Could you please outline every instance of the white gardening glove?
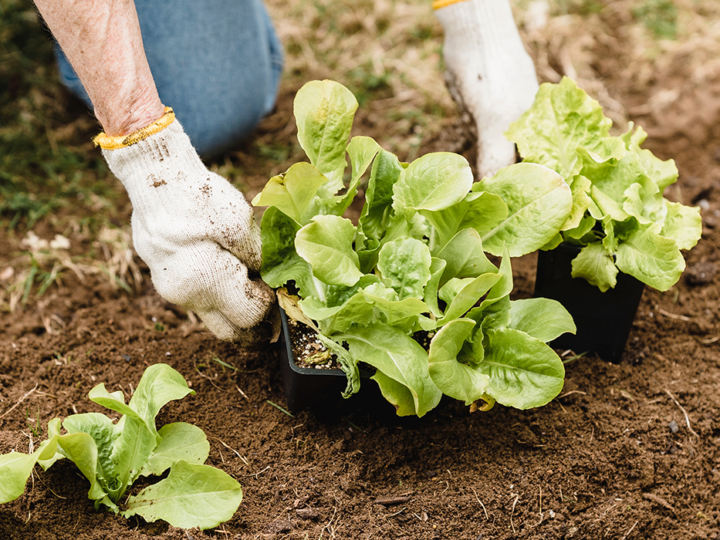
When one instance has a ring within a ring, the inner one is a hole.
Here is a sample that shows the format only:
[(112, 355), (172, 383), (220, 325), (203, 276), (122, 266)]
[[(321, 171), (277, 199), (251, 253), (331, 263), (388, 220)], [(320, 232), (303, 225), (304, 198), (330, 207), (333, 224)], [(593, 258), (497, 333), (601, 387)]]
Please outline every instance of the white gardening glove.
[(126, 188), (133, 206), (132, 221), (133, 240), (136, 251), (150, 268), (153, 282), (159, 294), (168, 301), (192, 310), (200, 316), (209, 330), (222, 340), (247, 343), (262, 335), (271, 334), (256, 326), (269, 319), (275, 295), (261, 280), (248, 277), (248, 270), (257, 274), (261, 263), (261, 239), (252, 211), (242, 194), (225, 179), (206, 168), (171, 110), (167, 108), (165, 116), (146, 128), (126, 137), (111, 137), (101, 134), (96, 140), (110, 168)]
[(480, 177), (491, 176), (499, 169), (515, 162), (514, 144), (505, 139), (504, 134), (510, 124), (532, 105), (538, 86), (534, 65), (524, 48), (514, 22), (509, 0), (436, 0), (433, 5), (437, 17), (444, 29), (444, 59), (446, 67), (446, 81), (450, 92), (466, 120), (477, 129), (478, 147), (478, 157), (477, 166)]

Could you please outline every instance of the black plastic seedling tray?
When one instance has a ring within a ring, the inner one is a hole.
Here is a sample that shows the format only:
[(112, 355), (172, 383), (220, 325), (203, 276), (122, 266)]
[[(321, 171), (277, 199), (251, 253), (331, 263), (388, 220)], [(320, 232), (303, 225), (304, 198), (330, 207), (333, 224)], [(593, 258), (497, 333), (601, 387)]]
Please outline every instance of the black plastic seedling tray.
[(282, 325), (282, 332), (279, 340), (280, 348), (279, 355), (281, 376), (288, 410), (292, 412), (310, 408), (315, 409), (323, 408), (354, 407), (360, 404), (367, 405), (375, 405), (383, 402), (376, 384), (370, 380), (372, 373), (361, 368), (360, 372), (362, 388), (361, 392), (346, 400), (342, 399), (341, 395), (346, 387), (347, 382), (346, 375), (339, 369), (321, 369), (305, 368), (297, 366), (294, 359), (287, 317), (284, 310), (280, 309)]
[(579, 248), (562, 244), (553, 251), (538, 251), (538, 261), (534, 296), (554, 299), (560, 302), (571, 314), (577, 327), (577, 335), (565, 334), (550, 344), (556, 349), (572, 349), (576, 354), (585, 353), (594, 353), (604, 360), (614, 363), (620, 362), (645, 285), (633, 277), (622, 273), (618, 274), (616, 287), (604, 293), (581, 278), (571, 278), (571, 262), (579, 252)]

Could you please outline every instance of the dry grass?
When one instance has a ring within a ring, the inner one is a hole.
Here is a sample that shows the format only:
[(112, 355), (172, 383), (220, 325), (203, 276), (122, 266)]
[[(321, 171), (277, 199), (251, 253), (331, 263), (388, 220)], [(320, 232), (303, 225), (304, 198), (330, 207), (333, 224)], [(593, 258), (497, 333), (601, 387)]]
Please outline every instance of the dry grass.
[(426, 0), (395, 1), (387, 0), (269, 0), (268, 5), (286, 49), (286, 83), (296, 87), (309, 80), (331, 78), (348, 86), (357, 95), (360, 105), (359, 120), (374, 130), (379, 142), (389, 150), (403, 157), (411, 157), (423, 141), (437, 135), (442, 126), (441, 120), (454, 114), (454, 106), (445, 88), (442, 75), (442, 30), (432, 13), (430, 2)]
[[(9, 261), (0, 273), (0, 310), (11, 312), (23, 307), (31, 300), (40, 301), (51, 286), (62, 283), (63, 274), (68, 271), (73, 273), (81, 283), (85, 283), (89, 275), (103, 275), (114, 289), (120, 288), (129, 293), (139, 292), (143, 279), (133, 247), (129, 227), (121, 228), (102, 227), (94, 236), (93, 249), (87, 256), (74, 257), (70, 255), (71, 239), (85, 236), (78, 222), (72, 222), (72, 226), (67, 235), (56, 234), (52, 240), (39, 237), (31, 229), (19, 243), (19, 247), (22, 251)], [(52, 325), (46, 324), (46, 329), (52, 333)]]

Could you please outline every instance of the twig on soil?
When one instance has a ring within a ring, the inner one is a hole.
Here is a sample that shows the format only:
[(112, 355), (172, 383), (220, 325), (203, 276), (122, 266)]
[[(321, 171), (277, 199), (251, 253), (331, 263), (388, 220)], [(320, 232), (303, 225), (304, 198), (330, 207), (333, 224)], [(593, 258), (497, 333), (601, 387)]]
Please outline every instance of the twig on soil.
[(540, 486), (539, 491), (539, 505), (540, 521), (538, 525), (542, 523), (544, 519), (544, 516), (542, 510), (542, 489)]
[(623, 537), (621, 540), (625, 540), (634, 529), (637, 525), (639, 522), (640, 521), (636, 521), (635, 523), (627, 532)]
[(472, 490), (476, 497), (476, 499), (481, 506), (484, 512), (486, 519), (486, 521), (489, 521), (489, 517), (486, 509), (484, 505), (477, 494), (474, 488), (471, 487)]
[(511, 525), (513, 532), (513, 534), (517, 534), (514, 526), (513, 517), (516, 504), (520, 496), (516, 494), (513, 504), (510, 517)]
[(38, 475), (38, 479), (52, 494), (61, 499), (65, 500), (68, 498), (59, 495), (52, 490), (42, 479), (40, 476), (41, 475)]
[(720, 340), (720, 336), (714, 336), (714, 337), (706, 339), (702, 339), (699, 341), (703, 344), (708, 345), (716, 342)]
[(236, 388), (241, 395), (248, 401), (250, 401), (248, 396), (236, 385)]
[(672, 313), (669, 312), (659, 307), (658, 311), (663, 315), (669, 318), (682, 321), (687, 322), (691, 320), (689, 317)]
[(684, 415), (688, 429), (696, 438), (700, 436), (692, 429), (687, 411), (685, 409), (673, 395), (669, 390), (665, 389), (665, 391), (668, 395), (680, 409)]
[(210, 377), (202, 373), (196, 364), (195, 369), (196, 373), (202, 377), (206, 379), (217, 389), (219, 389), (219, 386), (214, 382), (213, 378)]
[(587, 395), (587, 393), (582, 391), (577, 390), (573, 390), (565, 393), (557, 397), (559, 398), (556, 399), (560, 399), (573, 394), (578, 394)]
[(292, 417), (294, 417), (294, 415), (282, 407), (269, 400), (266, 400), (266, 402), (284, 413), (289, 416)]
[(266, 468), (262, 470), (252, 474), (244, 475), (239, 475), (237, 476), (246, 477), (252, 477), (250, 476), (256, 477), (271, 468), (272, 467), (268, 466)]
[(404, 507), (399, 511), (394, 513), (387, 516), (388, 518), (396, 516), (400, 514), (406, 510), (406, 507)]
[(17, 407), (28, 397), (36, 391), (38, 387), (37, 383), (34, 388), (23, 395), (15, 405), (14, 405), (4, 413), (0, 415), (0, 419), (4, 417), (11, 412)]
[(387, 506), (392, 505), (404, 503), (404, 502), (408, 502), (411, 498), (410, 496), (398, 496), (394, 497), (380, 497), (375, 499), (374, 503), (383, 505)]
[(216, 440), (226, 448), (236, 454), (241, 460), (245, 461), (243, 457), (237, 451), (230, 447), (220, 439), (216, 437), (207, 435), (207, 436)]
[(334, 513), (333, 511), (333, 515), (328, 523), (322, 529), (318, 540), (321, 540), (324, 532), (327, 528), (333, 538), (334, 536), (334, 530), (330, 532), (330, 528), (333, 522), (337, 511), (337, 507), (333, 507)]
[(23, 432), (25, 431), (20, 430), (20, 431), (23, 435), (29, 439), (29, 454), (32, 454), (34, 451), (34, 442), (32, 437), (30, 434)]

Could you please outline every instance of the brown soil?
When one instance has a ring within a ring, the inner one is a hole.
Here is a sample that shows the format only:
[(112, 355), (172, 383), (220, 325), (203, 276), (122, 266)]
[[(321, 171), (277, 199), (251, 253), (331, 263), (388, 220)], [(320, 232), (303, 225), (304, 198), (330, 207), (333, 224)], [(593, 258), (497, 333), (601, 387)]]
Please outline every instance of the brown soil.
[[(180, 420), (197, 424), (212, 441), (209, 462), (239, 479), (246, 497), (233, 519), (214, 531), (190, 532), (95, 511), (86, 494), (89, 486), (71, 464), (60, 462), (47, 472), (37, 469), (25, 495), (0, 508), (0, 539), (278, 538), (423, 539), (720, 539), (720, 285), (716, 276), (720, 243), (720, 154), (719, 81), (706, 81), (703, 92), (685, 91), (681, 68), (675, 84), (684, 93), (663, 116), (639, 118), (651, 134), (648, 146), (662, 157), (675, 157), (682, 173), (678, 188), (671, 188), (669, 197), (702, 204), (705, 227), (702, 242), (687, 255), (688, 273), (668, 292), (645, 291), (622, 363), (614, 366), (592, 357), (569, 362), (564, 393), (545, 408), (523, 412), (497, 406), (489, 412), (470, 413), (461, 404), (447, 400), (421, 420), (397, 418), (389, 404), (373, 409), (297, 413), (291, 418), (270, 403), (284, 405), (274, 350), (238, 350), (190, 324), (183, 312), (161, 300), (150, 287), (134, 297), (112, 289), (102, 281), (79, 283), (71, 275), (25, 311), (0, 315), (0, 452), (28, 451), (30, 437), (38, 443), (36, 417), (44, 431), (50, 418), (100, 409), (85, 396), (99, 382), (129, 394), (148, 365), (165, 361), (181, 372), (198, 394), (168, 406), (158, 417), (158, 425)], [(515, 261), (517, 295), (530, 296), (534, 278), (534, 255)], [(17, 239), (0, 232), (0, 269), (6, 265)], [(640, 104), (645, 94), (616, 87), (628, 104)], [(285, 90), (279, 110), (287, 115), (292, 94)], [(216, 356), (239, 369), (235, 372), (210, 360)], [(290, 116), (275, 124), (286, 132)], [(43, 321), (53, 319), (49, 334)], [(15, 409), (6, 412), (34, 389)]]

